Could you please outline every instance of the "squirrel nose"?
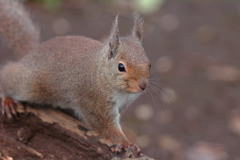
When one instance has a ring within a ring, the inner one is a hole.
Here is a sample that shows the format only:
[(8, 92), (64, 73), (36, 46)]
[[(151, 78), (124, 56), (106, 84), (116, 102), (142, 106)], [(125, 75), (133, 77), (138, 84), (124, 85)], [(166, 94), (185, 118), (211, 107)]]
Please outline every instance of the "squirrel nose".
[(146, 83), (141, 83), (140, 85), (139, 83), (139, 88), (143, 91), (146, 89), (147, 85)]

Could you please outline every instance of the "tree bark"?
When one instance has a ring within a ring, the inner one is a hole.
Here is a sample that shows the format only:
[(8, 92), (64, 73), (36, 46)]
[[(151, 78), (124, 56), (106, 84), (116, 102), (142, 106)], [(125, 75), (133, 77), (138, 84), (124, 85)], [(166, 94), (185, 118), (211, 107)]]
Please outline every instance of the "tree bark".
[(125, 152), (118, 154), (112, 153), (107, 145), (103, 143), (98, 134), (92, 131), (88, 130), (86, 126), (81, 122), (60, 111), (48, 108), (43, 109), (39, 109), (26, 106), (25, 111), (17, 107), (18, 115), (15, 119), (10, 120), (1, 115), (0, 116), (0, 160), (71, 160), (106, 160), (110, 159), (115, 160), (154, 160), (144, 155), (133, 158), (123, 158), (127, 155)]

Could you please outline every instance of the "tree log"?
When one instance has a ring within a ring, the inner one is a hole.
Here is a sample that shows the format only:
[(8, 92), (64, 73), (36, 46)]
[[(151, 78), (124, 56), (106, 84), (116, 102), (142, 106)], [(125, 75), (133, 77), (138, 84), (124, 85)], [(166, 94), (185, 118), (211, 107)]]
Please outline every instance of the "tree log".
[(137, 156), (133, 158), (126, 158), (126, 152), (124, 151), (119, 154), (111, 153), (109, 146), (97, 133), (87, 129), (84, 123), (60, 111), (48, 108), (40, 109), (27, 106), (23, 109), (17, 107), (18, 115), (14, 120), (10, 120), (1, 115), (0, 116), (0, 160), (79, 160), (109, 160), (153, 160), (145, 155)]

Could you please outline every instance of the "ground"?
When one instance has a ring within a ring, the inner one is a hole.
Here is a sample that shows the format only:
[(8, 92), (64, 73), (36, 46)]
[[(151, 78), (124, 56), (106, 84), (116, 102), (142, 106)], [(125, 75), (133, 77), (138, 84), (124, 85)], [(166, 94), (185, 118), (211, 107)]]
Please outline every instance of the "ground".
[[(240, 69), (240, 44), (240, 2), (236, 1), (202, 0), (194, 1), (181, 1), (168, 0), (155, 13), (143, 14), (145, 21), (143, 44), (152, 64), (152, 81), (156, 86), (150, 85), (150, 90), (122, 113), (122, 123), (123, 129), (131, 141), (139, 145), (146, 154), (153, 158), (163, 160), (240, 160), (240, 126), (240, 99)], [(131, 30), (132, 23), (130, 2), (124, 1), (118, 1), (118, 3), (111, 3), (103, 1), (65, 1), (60, 9), (51, 12), (38, 3), (27, 3), (35, 23), (41, 28), (42, 42), (58, 35), (82, 35), (103, 41), (109, 34), (114, 15), (119, 14), (120, 35), (127, 35)], [(2, 42), (0, 60), (2, 64), (14, 57)]]

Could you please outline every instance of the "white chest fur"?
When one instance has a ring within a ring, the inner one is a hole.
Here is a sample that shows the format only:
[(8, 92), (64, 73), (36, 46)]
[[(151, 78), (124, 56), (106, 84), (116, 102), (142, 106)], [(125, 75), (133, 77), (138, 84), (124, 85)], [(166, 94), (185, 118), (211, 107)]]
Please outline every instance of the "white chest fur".
[(119, 110), (123, 109), (122, 108), (127, 106), (139, 97), (141, 93), (134, 94), (130, 94), (125, 92), (126, 93), (118, 93), (114, 96), (113, 101), (115, 104), (114, 108), (113, 109), (113, 113), (116, 114), (115, 124), (117, 125), (120, 130), (122, 130), (119, 122), (120, 117)]
[(115, 107), (114, 105), (115, 110), (119, 110), (118, 111), (122, 109), (122, 108), (127, 106), (129, 105), (140, 96), (140, 93), (134, 94), (126, 93), (126, 92), (124, 93), (119, 93), (114, 96), (113, 101), (114, 103), (115, 101)]
[(121, 93), (116, 93), (112, 100), (115, 104), (114, 108), (113, 109), (113, 115), (114, 113), (116, 117), (115, 119), (115, 123), (121, 131), (121, 127), (119, 121), (120, 117), (119, 110), (120, 110), (127, 106), (139, 97), (141, 93), (135, 94), (130, 94), (125, 92), (123, 93), (119, 92)]

